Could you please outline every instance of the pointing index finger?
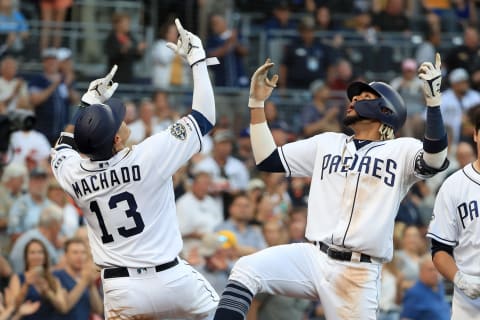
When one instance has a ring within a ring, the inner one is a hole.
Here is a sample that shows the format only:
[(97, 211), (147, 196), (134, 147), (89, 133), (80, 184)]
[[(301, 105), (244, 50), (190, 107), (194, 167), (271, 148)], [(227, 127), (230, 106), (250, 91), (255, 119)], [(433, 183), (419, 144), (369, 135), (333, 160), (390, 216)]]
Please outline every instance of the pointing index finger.
[(177, 18), (176, 17), (175, 22), (179, 35), (183, 38), (184, 36), (185, 38), (186, 32), (181, 23), (179, 19)]
[(111, 70), (107, 75), (105, 78), (106, 81), (107, 79), (107, 82), (111, 81), (113, 78), (118, 68), (118, 66), (116, 65), (114, 65)]
[(440, 69), (441, 65), (441, 58), (439, 53), (437, 51), (436, 55), (435, 64), (436, 69)]

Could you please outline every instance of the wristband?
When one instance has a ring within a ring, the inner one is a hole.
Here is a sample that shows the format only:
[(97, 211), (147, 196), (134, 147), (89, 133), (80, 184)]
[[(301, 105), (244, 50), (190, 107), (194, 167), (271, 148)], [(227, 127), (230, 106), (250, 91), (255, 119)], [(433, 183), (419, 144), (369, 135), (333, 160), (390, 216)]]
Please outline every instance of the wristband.
[(248, 104), (249, 108), (264, 108), (264, 101), (255, 99), (253, 98), (249, 98), (249, 100)]

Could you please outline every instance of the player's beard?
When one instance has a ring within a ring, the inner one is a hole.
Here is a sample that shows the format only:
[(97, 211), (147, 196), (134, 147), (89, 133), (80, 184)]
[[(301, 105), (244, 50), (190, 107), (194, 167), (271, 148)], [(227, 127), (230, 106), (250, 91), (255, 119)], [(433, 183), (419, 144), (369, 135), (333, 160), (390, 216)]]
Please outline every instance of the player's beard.
[(344, 126), (348, 127), (360, 121), (364, 120), (368, 120), (370, 118), (363, 117), (357, 114), (358, 115), (348, 116), (348, 115), (344, 117), (343, 122)]

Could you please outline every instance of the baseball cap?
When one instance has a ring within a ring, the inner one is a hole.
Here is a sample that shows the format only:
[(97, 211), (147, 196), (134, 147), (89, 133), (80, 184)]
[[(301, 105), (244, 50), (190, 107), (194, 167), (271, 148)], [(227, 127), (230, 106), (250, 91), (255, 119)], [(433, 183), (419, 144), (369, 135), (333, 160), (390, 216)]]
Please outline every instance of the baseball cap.
[(449, 76), (449, 80), (451, 84), (452, 84), (469, 80), (469, 76), (466, 70), (462, 68), (459, 68), (452, 70)]
[(265, 184), (261, 179), (255, 178), (250, 180), (247, 186), (247, 190), (250, 191), (254, 189), (263, 189), (265, 188)]
[(410, 70), (411, 71), (416, 71), (417, 67), (417, 62), (413, 59), (409, 59), (411, 58), (403, 60), (402, 65), (402, 70), (406, 71)]
[(217, 232), (218, 235), (223, 236), (226, 241), (223, 241), (222, 244), (222, 248), (226, 249), (234, 247), (238, 246), (237, 245), (237, 239), (235, 233), (229, 230), (221, 230)]
[(39, 166), (38, 166), (34, 168), (30, 171), (30, 177), (41, 177), (46, 178), (47, 176), (47, 172), (43, 167)]
[(241, 138), (245, 138), (250, 137), (250, 128), (248, 127), (243, 129), (240, 132), (239, 137)]
[(70, 49), (66, 48), (61, 48), (57, 49), (57, 56), (58, 60), (63, 61), (67, 60), (67, 59), (71, 58), (72, 54), (72, 51)]
[(313, 95), (319, 90), (324, 88), (326, 84), (325, 83), (323, 80), (319, 79), (318, 79), (314, 81), (310, 84), (309, 90), (310, 88), (310, 93)]
[(234, 141), (234, 137), (233, 133), (229, 130), (223, 129), (225, 130), (220, 130), (216, 131), (213, 137), (213, 141), (216, 143), (227, 141)]
[(58, 59), (57, 49), (53, 48), (47, 48), (43, 50), (41, 55), (42, 59), (53, 58)]
[(300, 31), (305, 30), (313, 30), (315, 27), (315, 22), (313, 17), (309, 16), (305, 16), (301, 18), (298, 28)]

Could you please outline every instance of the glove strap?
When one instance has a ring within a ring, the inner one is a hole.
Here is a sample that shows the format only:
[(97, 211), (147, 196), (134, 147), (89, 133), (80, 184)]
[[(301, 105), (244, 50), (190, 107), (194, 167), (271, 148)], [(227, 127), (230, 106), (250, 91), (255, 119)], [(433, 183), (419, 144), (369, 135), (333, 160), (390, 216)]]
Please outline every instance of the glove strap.
[(205, 61), (207, 66), (220, 64), (219, 60), (215, 57), (212, 57), (208, 58), (204, 58), (199, 60), (195, 62), (191, 65), (191, 68), (193, 68), (193, 66), (203, 61)]

